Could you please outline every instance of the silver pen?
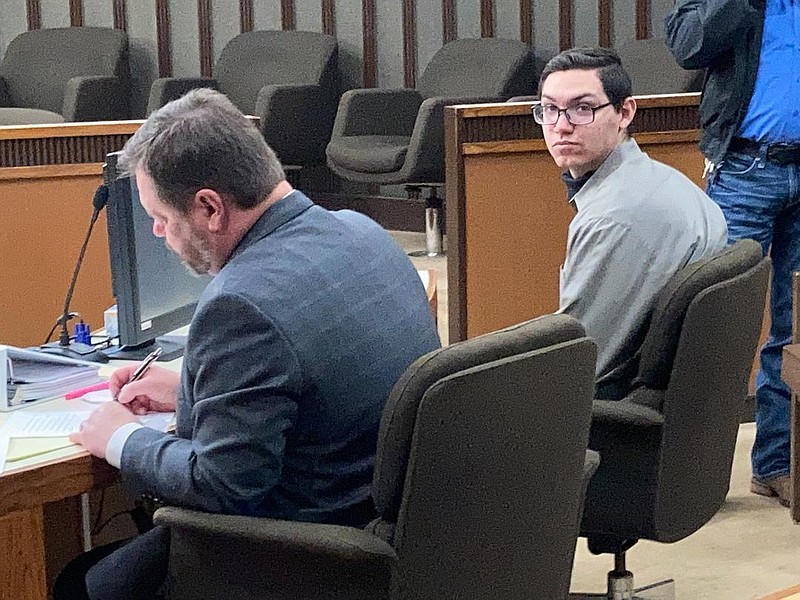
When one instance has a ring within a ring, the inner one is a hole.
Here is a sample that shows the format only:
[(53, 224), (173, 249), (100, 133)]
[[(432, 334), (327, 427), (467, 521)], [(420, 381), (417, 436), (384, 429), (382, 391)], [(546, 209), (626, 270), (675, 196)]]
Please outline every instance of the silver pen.
[[(140, 365), (135, 369), (125, 386), (140, 379), (146, 372), (153, 362), (157, 360), (162, 352), (162, 347), (157, 347), (154, 351), (147, 355)], [(114, 399), (117, 400), (116, 396)]]

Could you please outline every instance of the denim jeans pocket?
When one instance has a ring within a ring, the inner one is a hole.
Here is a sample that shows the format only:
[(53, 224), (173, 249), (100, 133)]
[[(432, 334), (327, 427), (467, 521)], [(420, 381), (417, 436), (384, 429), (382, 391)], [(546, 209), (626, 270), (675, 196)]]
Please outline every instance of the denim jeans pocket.
[(728, 175), (744, 175), (755, 169), (760, 160), (760, 157), (738, 152), (728, 152), (715, 171)]

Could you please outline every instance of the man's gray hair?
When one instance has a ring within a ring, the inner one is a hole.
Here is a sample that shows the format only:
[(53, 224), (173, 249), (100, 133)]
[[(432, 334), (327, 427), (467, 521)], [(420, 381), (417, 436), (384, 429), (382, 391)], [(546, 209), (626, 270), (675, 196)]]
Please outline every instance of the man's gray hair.
[(125, 145), (118, 160), (121, 172), (131, 175), (140, 167), (151, 177), (160, 201), (184, 213), (188, 211), (190, 200), (198, 190), (205, 188), (212, 189), (239, 208), (248, 209), (260, 204), (286, 176), (277, 157), (253, 122), (242, 114), (225, 95), (210, 89), (197, 89), (155, 111)]

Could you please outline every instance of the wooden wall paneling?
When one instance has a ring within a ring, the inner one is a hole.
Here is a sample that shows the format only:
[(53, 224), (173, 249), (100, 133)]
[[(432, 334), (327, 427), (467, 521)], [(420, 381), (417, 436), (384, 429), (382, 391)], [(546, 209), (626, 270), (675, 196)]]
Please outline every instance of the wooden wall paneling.
[(281, 14), (282, 30), (294, 30), (296, 27), (296, 22), (294, 0), (281, 0)]
[(376, 0), (362, 0), (363, 51), (363, 85), (367, 88), (375, 87), (377, 80), (377, 33), (376, 10)]
[(651, 36), (649, 30), (650, 4), (649, 0), (636, 0), (635, 16), (636, 18), (636, 39), (647, 39)]
[(200, 69), (202, 77), (210, 77), (212, 73), (213, 63), (213, 48), (212, 17), (211, 13), (212, 9), (211, 0), (198, 0), (198, 21), (199, 43)]
[(494, 0), (481, 0), (480, 5), (481, 37), (486, 38), (494, 37), (495, 31)]
[(442, 13), (443, 35), (443, 44), (456, 40), (458, 35), (457, 30), (457, 21), (456, 4), (455, 0), (442, 0)]
[(33, 30), (41, 28), (41, 11), (40, 0), (26, 0), (26, 7), (28, 30)]
[(123, 31), (127, 31), (127, 13), (126, 0), (113, 0), (113, 26), (115, 29), (119, 29)]
[(84, 22), (83, 17), (83, 0), (70, 0), (69, 4), (70, 8), (70, 25), (74, 27), (79, 27), (83, 26)]
[(404, 74), (404, 85), (408, 88), (414, 88), (416, 85), (417, 61), (417, 33), (416, 10), (416, 0), (403, 0), (402, 14), (403, 30), (403, 52)]
[(321, 8), (322, 32), (328, 35), (335, 35), (336, 31), (335, 20), (335, 0), (321, 0)]
[(254, 29), (254, 13), (253, 0), (240, 0), (240, 29), (241, 33), (249, 32)]
[(169, 4), (167, 0), (156, 0), (156, 25), (157, 37), (158, 57), (159, 77), (172, 77), (172, 62), (170, 20)]
[(529, 45), (533, 44), (532, 34), (533, 30), (533, 0), (520, 0), (519, 4), (520, 22), (520, 40)]
[(559, 0), (559, 47), (562, 51), (570, 48), (573, 44), (573, 35), (572, 0)]
[(598, 33), (599, 45), (603, 47), (612, 47), (612, 31), (613, 27), (612, 16), (613, 13), (612, 0), (598, 0)]

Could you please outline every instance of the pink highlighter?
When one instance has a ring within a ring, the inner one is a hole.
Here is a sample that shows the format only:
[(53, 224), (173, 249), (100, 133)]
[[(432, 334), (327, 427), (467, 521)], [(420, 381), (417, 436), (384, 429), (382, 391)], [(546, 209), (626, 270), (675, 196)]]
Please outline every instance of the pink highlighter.
[(105, 381), (93, 385), (77, 389), (70, 392), (65, 395), (65, 399), (69, 400), (81, 397), (90, 392), (108, 389), (109, 387), (109, 381)]

